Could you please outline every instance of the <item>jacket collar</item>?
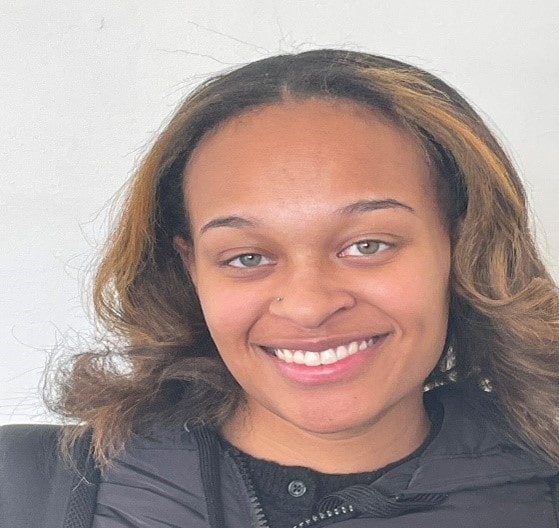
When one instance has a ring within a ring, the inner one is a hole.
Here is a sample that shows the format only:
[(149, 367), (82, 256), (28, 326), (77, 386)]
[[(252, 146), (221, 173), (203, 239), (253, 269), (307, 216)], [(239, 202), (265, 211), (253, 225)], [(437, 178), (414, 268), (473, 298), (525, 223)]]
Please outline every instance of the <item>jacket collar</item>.
[(522, 448), (514, 442), (497, 410), (492, 394), (474, 392), (464, 387), (454, 386), (437, 388), (425, 394), (426, 399), (441, 405), (444, 414), (440, 430), (420, 456), (394, 468), (375, 482), (373, 486), (386, 492), (402, 494), (445, 493), (528, 480), (536, 477), (549, 478), (559, 473), (559, 468), (555, 467)]

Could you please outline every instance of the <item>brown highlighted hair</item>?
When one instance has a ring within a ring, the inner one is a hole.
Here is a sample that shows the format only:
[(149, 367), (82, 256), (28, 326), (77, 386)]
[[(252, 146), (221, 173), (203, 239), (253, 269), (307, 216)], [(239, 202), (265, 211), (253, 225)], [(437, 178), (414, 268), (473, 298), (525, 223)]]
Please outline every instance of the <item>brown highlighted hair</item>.
[[(182, 192), (183, 168), (202, 136), (225, 121), (249, 109), (294, 98), (320, 97), (349, 99), (382, 113), (397, 125), (412, 133), (423, 149), (436, 177), (452, 240), (451, 306), (447, 341), (439, 364), (426, 382), (426, 388), (442, 384), (462, 383), (481, 391), (491, 391), (516, 438), (539, 454), (559, 463), (559, 294), (537, 253), (530, 229), (524, 190), (512, 164), (480, 117), (455, 90), (433, 75), (408, 64), (364, 53), (336, 50), (317, 50), (263, 59), (209, 80), (188, 96), (143, 159), (131, 181), (126, 201), (115, 229), (108, 242), (94, 285), (94, 304), (98, 318), (113, 345), (78, 355), (60, 374), (55, 409), (62, 414), (92, 428), (94, 449), (100, 463), (107, 462), (133, 432), (148, 429), (153, 424), (202, 421), (218, 425), (224, 422), (242, 401), (242, 391), (224, 366), (209, 335), (192, 285), (173, 246), (173, 236), (191, 237)], [(67, 429), (67, 441), (79, 435), (80, 427)]]

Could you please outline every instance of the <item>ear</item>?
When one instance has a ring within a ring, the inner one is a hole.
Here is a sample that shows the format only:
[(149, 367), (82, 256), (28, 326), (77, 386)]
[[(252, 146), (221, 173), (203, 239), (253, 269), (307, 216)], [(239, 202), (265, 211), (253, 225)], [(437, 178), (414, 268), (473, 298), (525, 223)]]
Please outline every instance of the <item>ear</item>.
[(176, 235), (173, 239), (173, 246), (180, 256), (185, 270), (189, 275), (194, 285), (196, 286), (196, 268), (194, 254), (194, 249), (192, 243), (186, 240), (182, 236)]

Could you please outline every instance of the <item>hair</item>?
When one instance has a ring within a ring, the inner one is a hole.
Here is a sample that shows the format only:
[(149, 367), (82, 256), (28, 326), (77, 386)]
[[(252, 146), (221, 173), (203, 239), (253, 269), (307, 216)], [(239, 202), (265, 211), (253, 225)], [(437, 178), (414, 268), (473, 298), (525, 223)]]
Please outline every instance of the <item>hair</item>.
[(316, 50), (263, 59), (210, 79), (191, 93), (156, 139), (132, 177), (127, 196), (97, 272), (93, 294), (94, 308), (110, 344), (79, 354), (58, 373), (55, 411), (82, 424), (66, 429), (66, 443), (77, 438), (84, 425), (91, 429), (95, 454), (101, 464), (108, 462), (132, 434), (158, 423), (176, 424), (193, 421), (222, 425), (243, 400), (242, 391), (221, 360), (208, 331), (194, 288), (172, 243), (176, 234), (190, 240), (189, 222), (183, 195), (183, 168), (203, 135), (247, 110), (292, 99), (321, 98), (350, 100), (381, 113), (414, 136), (434, 171), (452, 242), (452, 260), (448, 335), (440, 361), (426, 382), (426, 388), (447, 384), (467, 384), (479, 392), (490, 391), (517, 440), (544, 457), (559, 463), (559, 293), (538, 255), (531, 233), (525, 193), (514, 167), (486, 125), (460, 94), (434, 75), (399, 61), (358, 52), (335, 50)]

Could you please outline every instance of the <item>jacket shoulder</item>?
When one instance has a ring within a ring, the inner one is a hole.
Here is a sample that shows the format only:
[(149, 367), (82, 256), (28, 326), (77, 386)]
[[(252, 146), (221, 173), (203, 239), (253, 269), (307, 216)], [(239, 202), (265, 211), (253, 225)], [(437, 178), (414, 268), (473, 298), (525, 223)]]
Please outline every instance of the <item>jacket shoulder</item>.
[[(58, 448), (58, 438), (62, 426), (50, 425), (8, 425), (0, 427), (0, 525), (15, 528), (34, 526), (40, 526), (47, 528), (62, 527), (72, 496), (72, 492), (86, 476), (86, 458), (81, 453), (82, 449), (76, 452), (75, 465), (65, 460), (61, 455)], [(87, 437), (80, 444), (88, 445)]]
[(57, 440), (60, 429), (60, 426), (50, 425), (38, 425), (21, 424), (17, 425), (8, 425), (0, 426), (0, 467), (3, 473), (11, 468), (15, 466), (20, 471), (30, 467), (36, 468), (35, 465), (40, 460), (41, 464), (53, 456), (57, 450)]

